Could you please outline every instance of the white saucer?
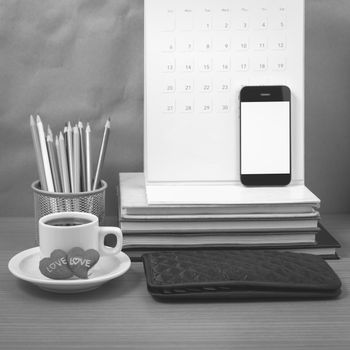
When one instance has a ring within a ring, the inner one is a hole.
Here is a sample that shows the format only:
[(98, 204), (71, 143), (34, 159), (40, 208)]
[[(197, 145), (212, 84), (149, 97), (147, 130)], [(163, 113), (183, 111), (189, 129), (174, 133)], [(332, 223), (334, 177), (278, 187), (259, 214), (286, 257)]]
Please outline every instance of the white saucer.
[(8, 267), (11, 273), (19, 279), (30, 282), (45, 290), (58, 293), (76, 293), (88, 291), (97, 288), (106, 282), (122, 275), (130, 268), (131, 264), (130, 258), (125, 253), (121, 252), (117, 255), (101, 256), (98, 262), (89, 272), (89, 279), (79, 279), (57, 280), (50, 279), (41, 274), (39, 269), (40, 253), (40, 247), (35, 247), (16, 254), (9, 262)]

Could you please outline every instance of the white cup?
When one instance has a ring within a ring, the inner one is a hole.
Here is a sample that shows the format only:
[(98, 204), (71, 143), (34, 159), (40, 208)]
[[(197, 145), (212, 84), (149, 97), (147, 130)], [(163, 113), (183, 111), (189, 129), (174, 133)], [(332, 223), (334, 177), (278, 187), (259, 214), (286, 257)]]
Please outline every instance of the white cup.
[[(119, 227), (105, 227), (99, 226), (97, 216), (89, 213), (79, 212), (61, 212), (59, 213), (54, 213), (44, 216), (39, 219), (39, 241), (41, 257), (49, 257), (55, 249), (61, 249), (66, 252), (75, 247), (79, 247), (85, 250), (90, 249), (95, 249), (102, 255), (116, 255), (122, 250), (123, 236)], [(117, 239), (117, 245), (113, 248), (104, 245), (104, 239), (107, 234), (114, 234)]]

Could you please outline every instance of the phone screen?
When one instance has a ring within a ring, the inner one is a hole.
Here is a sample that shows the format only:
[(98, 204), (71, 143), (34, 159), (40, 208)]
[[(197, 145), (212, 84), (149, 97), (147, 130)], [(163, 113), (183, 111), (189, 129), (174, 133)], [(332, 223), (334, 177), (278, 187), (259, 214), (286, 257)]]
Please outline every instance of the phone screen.
[(257, 101), (255, 102), (241, 102), (241, 174), (290, 174), (290, 101)]

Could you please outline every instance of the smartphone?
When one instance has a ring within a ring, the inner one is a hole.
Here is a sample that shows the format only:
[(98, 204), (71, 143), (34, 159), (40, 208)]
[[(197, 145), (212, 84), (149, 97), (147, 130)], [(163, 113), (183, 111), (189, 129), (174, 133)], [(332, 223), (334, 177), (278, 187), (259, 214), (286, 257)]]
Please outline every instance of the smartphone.
[(286, 86), (247, 86), (242, 88), (240, 95), (240, 178), (243, 185), (250, 186), (283, 186), (289, 184), (291, 180), (291, 90)]

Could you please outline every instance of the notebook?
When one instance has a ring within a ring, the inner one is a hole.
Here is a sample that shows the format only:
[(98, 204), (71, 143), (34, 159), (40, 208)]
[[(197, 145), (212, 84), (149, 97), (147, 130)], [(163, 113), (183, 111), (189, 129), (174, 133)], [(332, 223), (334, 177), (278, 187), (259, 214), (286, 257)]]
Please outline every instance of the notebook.
[[(144, 215), (195, 215), (216, 214), (220, 215), (225, 214), (251, 214), (258, 213), (262, 214), (267, 213), (283, 214), (300, 213), (311, 213), (321, 205), (317, 197), (310, 196), (309, 200), (303, 203), (299, 202), (289, 203), (282, 202), (276, 203), (255, 203), (245, 204), (241, 203), (223, 204), (209, 204), (205, 205), (201, 204), (175, 204), (149, 205), (147, 201), (146, 194), (145, 180), (144, 173), (138, 172), (133, 173), (119, 173), (117, 181), (118, 183), (118, 206), (120, 209), (120, 217), (124, 217), (131, 215), (136, 217)], [(306, 193), (310, 194), (307, 189)]]
[(338, 259), (336, 249), (340, 248), (340, 244), (329, 232), (324, 226), (320, 225), (320, 229), (316, 235), (316, 242), (312, 243), (282, 244), (284, 243), (274, 244), (229, 244), (222, 245), (214, 244), (204, 246), (200, 244), (200, 236), (198, 239), (198, 243), (185, 245), (179, 240), (178, 244), (171, 245), (169, 244), (156, 244), (152, 245), (128, 244), (123, 247), (123, 251), (129, 255), (133, 261), (140, 261), (141, 256), (145, 253), (155, 251), (180, 249), (178, 250), (191, 249), (229, 249), (272, 249), (280, 251), (302, 252), (321, 256), (326, 259)]

